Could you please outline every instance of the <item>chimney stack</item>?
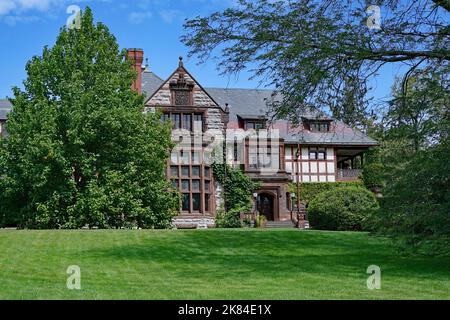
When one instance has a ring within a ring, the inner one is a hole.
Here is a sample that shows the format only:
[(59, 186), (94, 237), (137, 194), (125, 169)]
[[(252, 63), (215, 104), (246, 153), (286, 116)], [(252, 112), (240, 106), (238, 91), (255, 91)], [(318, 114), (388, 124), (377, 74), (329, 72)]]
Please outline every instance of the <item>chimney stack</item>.
[(142, 93), (142, 66), (144, 57), (144, 53), (142, 49), (138, 49), (134, 48), (132, 49), (128, 49), (128, 57), (131, 62), (132, 62), (133, 68), (136, 72), (137, 73), (137, 77), (135, 81), (134, 81), (132, 85), (132, 89), (140, 94)]

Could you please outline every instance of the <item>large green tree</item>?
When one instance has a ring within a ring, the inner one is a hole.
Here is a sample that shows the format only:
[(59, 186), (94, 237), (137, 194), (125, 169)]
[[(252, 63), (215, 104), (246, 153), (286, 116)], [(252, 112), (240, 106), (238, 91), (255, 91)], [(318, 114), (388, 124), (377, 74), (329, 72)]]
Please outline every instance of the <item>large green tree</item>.
[(26, 66), (27, 78), (24, 82), (24, 90), (14, 87), (13, 109), (8, 118), (9, 137), (1, 141), (0, 158), (0, 211), (3, 222), (30, 228), (78, 228), (86, 226), (104, 228), (138, 227), (147, 228), (167, 228), (179, 205), (178, 198), (165, 177), (164, 170), (171, 147), (170, 128), (166, 125), (161, 124), (157, 114), (143, 114), (143, 96), (131, 91), (131, 85), (136, 76), (125, 50), (120, 51), (115, 38), (103, 23), (94, 24), (92, 11), (88, 7), (81, 16), (80, 28), (62, 28), (54, 46), (44, 48), (42, 55), (33, 57)]
[(383, 198), (381, 202), (381, 210), (374, 217), (375, 229), (393, 237), (400, 243), (407, 244), (406, 248), (422, 250), (428, 254), (447, 253), (450, 242), (450, 138), (450, 103), (448, 70), (433, 70), (427, 68), (413, 73), (405, 85), (405, 94), (401, 94), (403, 90), (401, 80), (394, 87), (392, 100), (381, 122), (373, 133), (377, 136), (380, 146), (370, 152), (363, 174), (363, 179), (370, 188), (374, 185), (383, 186)]
[[(386, 64), (401, 63), (410, 68), (405, 73), (405, 79), (419, 64), (434, 67), (445, 65), (450, 61), (450, 28), (448, 22), (450, 6), (449, 1), (427, 0), (402, 1), (394, 0), (363, 1), (337, 0), (298, 0), (294, 1), (278, 0), (239, 0), (236, 6), (206, 17), (196, 17), (185, 22), (186, 33), (181, 39), (190, 49), (190, 54), (199, 57), (201, 62), (212, 57), (218, 58), (218, 66), (225, 73), (236, 73), (248, 68), (265, 84), (274, 86), (282, 95), (282, 101), (272, 103), (274, 114), (280, 117), (288, 117), (296, 121), (303, 108), (310, 105), (325, 110), (331, 110), (338, 119), (357, 125), (363, 122), (367, 104), (364, 97), (368, 90), (368, 81)], [(377, 21), (377, 8), (371, 5), (379, 5), (381, 21)]]

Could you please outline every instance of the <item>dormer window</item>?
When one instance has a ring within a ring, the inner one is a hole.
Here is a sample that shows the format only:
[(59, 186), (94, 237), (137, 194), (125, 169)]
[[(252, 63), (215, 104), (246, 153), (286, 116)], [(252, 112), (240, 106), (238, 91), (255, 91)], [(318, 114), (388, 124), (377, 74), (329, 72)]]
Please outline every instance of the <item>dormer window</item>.
[(330, 122), (320, 121), (312, 121), (309, 123), (310, 131), (315, 132), (329, 132), (330, 130)]
[(257, 130), (264, 129), (265, 127), (265, 123), (262, 121), (246, 121), (245, 124), (245, 130)]

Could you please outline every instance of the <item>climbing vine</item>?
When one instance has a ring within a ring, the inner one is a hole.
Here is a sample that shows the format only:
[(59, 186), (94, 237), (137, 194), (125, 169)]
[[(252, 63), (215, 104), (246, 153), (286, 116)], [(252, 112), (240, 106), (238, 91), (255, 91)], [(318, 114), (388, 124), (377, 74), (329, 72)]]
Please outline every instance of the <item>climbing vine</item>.
[(243, 171), (237, 168), (232, 168), (231, 166), (224, 164), (220, 164), (214, 163), (212, 166), (215, 179), (224, 187), (225, 211), (239, 211), (241, 212), (250, 211), (252, 207), (252, 194), (260, 187), (259, 183), (252, 181), (249, 177), (245, 175)]

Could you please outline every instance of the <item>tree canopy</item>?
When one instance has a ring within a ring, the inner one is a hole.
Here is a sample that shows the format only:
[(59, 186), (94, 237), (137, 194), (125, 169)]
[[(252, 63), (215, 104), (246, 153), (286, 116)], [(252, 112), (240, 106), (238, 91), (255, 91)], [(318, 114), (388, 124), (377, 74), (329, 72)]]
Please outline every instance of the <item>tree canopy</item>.
[[(322, 1), (308, 0), (288, 1), (254, 0), (239, 0), (237, 6), (203, 17), (198, 16), (185, 22), (186, 31), (181, 40), (190, 48), (190, 55), (196, 55), (202, 62), (212, 57), (218, 58), (218, 67), (225, 73), (237, 73), (250, 67), (254, 76), (262, 79), (263, 84), (274, 86), (282, 95), (284, 101), (271, 103), (275, 115), (297, 121), (303, 107), (311, 105), (324, 110), (331, 110), (338, 119), (357, 125), (361, 122), (366, 110), (365, 96), (368, 90), (368, 80), (376, 75), (380, 68), (386, 64), (402, 62), (412, 70), (423, 64), (432, 68), (447, 65), (450, 60), (450, 29), (448, 22), (450, 6), (448, 1), (430, 0), (408, 1), (389, 0), (383, 1), (348, 1), (326, 0)], [(373, 14), (366, 12), (370, 5), (380, 5), (382, 23), (376, 28), (369, 28)]]
[(164, 170), (171, 148), (170, 127), (161, 123), (157, 114), (143, 114), (143, 97), (130, 89), (136, 76), (124, 50), (120, 51), (115, 38), (103, 23), (94, 24), (92, 12), (88, 7), (81, 17), (80, 28), (62, 28), (54, 46), (44, 48), (42, 55), (33, 57), (26, 65), (27, 78), (24, 82), (24, 90), (14, 88), (13, 108), (8, 120), (9, 137), (0, 142), (0, 212), (3, 224), (16, 224), (24, 228), (78, 228), (86, 226), (104, 228), (136, 227), (149, 228), (161, 228), (169, 226), (172, 218), (179, 206), (178, 197), (166, 179)]

